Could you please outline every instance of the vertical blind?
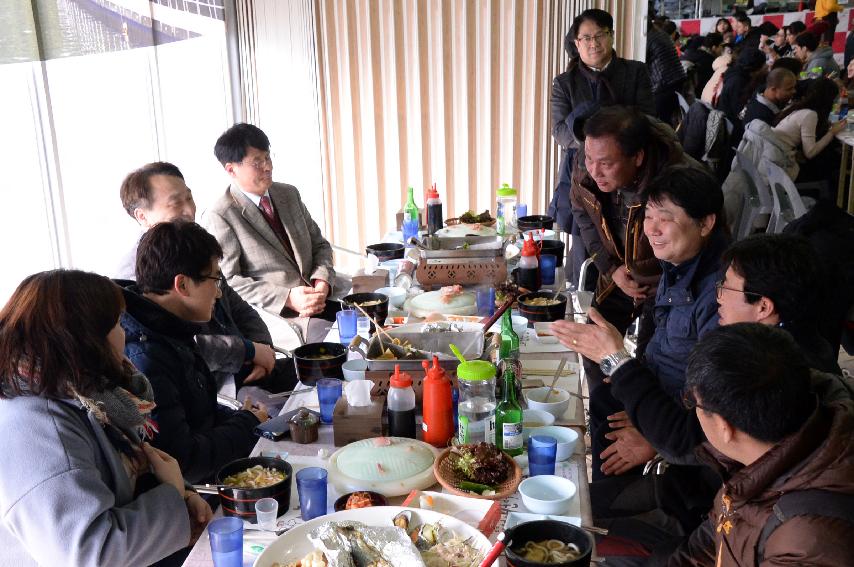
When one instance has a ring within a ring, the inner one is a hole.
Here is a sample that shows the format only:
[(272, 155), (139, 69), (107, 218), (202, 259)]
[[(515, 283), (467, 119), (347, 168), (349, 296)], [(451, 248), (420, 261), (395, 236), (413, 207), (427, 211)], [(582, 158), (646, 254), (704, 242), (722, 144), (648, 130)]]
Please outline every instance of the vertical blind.
[(481, 211), (493, 207), (496, 189), (504, 182), (516, 188), (531, 212), (545, 210), (558, 158), (549, 134), (548, 104), (551, 80), (567, 64), (561, 48), (569, 19), (569, 4), (558, 1), (478, 1), (318, 0), (316, 14), (321, 137), (328, 234), (335, 242), (353, 247), (376, 240), (395, 227), (395, 213), (402, 207), (407, 186), (415, 187), (416, 201), (423, 205), (425, 189), (436, 182), (447, 216), (457, 216), (469, 209)]

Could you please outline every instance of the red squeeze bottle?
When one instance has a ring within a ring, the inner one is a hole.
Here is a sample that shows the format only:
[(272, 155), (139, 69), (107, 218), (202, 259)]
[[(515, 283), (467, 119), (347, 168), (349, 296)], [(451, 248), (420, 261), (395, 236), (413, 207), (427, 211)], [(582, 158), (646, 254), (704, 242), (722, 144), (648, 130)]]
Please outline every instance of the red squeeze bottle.
[(433, 356), (433, 364), (430, 368), (427, 360), (421, 363), (427, 373), (422, 384), (422, 402), (423, 406), (422, 433), (423, 441), (439, 448), (447, 447), (454, 434), (451, 382), (448, 378), (446, 372), (438, 365), (438, 356)]

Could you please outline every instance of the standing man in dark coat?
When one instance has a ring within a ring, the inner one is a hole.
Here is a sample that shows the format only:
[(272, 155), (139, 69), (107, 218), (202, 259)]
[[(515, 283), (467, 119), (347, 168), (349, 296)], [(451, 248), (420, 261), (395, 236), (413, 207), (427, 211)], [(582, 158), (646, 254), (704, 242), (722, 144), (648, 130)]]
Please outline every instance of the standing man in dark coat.
[[(615, 104), (638, 107), (643, 112), (653, 114), (655, 110), (649, 76), (643, 63), (619, 58), (613, 50), (613, 18), (609, 13), (598, 9), (588, 9), (575, 18), (565, 44), (568, 54), (574, 44), (578, 54), (572, 58), (566, 71), (554, 79), (551, 94), (551, 129), (553, 138), (564, 149), (559, 171), (559, 182), (555, 190), (548, 212), (563, 230), (577, 236), (570, 201), (571, 174), (573, 159), (579, 146), (576, 135), (585, 119), (593, 114), (601, 107)], [(583, 245), (574, 244), (571, 261), (567, 262), (568, 277), (577, 284), (577, 272), (585, 257)]]

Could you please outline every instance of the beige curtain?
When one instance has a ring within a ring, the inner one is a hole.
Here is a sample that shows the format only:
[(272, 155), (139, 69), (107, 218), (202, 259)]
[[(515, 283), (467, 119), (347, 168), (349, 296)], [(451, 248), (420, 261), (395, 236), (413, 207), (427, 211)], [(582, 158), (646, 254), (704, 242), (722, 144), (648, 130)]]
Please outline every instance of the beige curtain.
[(469, 0), (317, 0), (316, 15), (321, 135), (327, 229), (333, 242), (353, 249), (377, 240), (395, 227), (395, 214), (404, 202), (407, 185), (415, 188), (417, 202), (423, 206), (425, 188), (436, 182), (444, 204), (445, 216), (456, 216), (468, 210), (494, 209), (495, 191), (503, 182), (517, 188), (532, 214), (545, 211), (559, 157), (549, 134), (548, 102), (551, 80), (566, 64), (562, 43), (570, 18), (568, 2), (528, 0), (483, 1)]

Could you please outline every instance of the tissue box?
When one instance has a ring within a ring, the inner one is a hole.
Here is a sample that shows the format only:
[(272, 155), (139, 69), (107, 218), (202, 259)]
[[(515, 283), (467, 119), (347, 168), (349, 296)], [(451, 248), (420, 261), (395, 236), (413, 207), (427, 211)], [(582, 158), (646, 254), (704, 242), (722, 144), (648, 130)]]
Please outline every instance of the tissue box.
[(350, 443), (365, 439), (383, 436), (382, 420), (385, 403), (385, 396), (371, 396), (372, 406), (353, 407), (348, 404), (346, 399), (342, 396), (336, 403), (333, 413), (333, 431), (334, 443), (336, 447), (344, 446)]
[(389, 273), (387, 269), (380, 268), (370, 275), (366, 275), (363, 270), (359, 270), (351, 279), (352, 287), (352, 293), (358, 293), (373, 292), (377, 289), (388, 286), (388, 277)]

